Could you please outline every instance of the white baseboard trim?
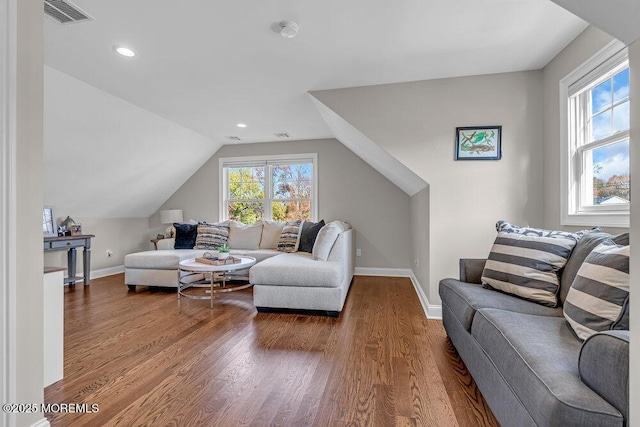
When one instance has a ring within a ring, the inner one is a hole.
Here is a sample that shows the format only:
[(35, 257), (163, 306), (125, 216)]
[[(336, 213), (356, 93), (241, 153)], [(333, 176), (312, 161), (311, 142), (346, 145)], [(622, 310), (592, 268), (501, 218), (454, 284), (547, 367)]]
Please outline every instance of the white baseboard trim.
[(391, 268), (370, 268), (356, 267), (354, 274), (362, 276), (402, 277), (410, 278), (422, 306), (424, 312), (428, 319), (433, 319), (442, 320), (442, 307), (438, 304), (430, 304), (416, 277), (411, 269)]
[(50, 423), (49, 423), (48, 419), (44, 418), (40, 420), (39, 420), (35, 423), (30, 426), (32, 427), (50, 427)]
[(92, 270), (90, 274), (90, 279), (95, 279), (117, 274), (125, 272), (124, 265), (120, 265), (118, 266), (110, 267), (102, 269), (96, 270)]

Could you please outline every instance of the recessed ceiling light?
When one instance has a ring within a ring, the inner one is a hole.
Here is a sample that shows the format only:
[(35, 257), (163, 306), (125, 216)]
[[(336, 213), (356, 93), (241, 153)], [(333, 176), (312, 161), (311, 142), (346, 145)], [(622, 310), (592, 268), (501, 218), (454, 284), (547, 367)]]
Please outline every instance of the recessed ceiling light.
[(247, 126), (246, 124), (242, 123), (238, 123), (236, 126), (239, 128), (246, 128)]
[(114, 46), (113, 49), (115, 52), (123, 56), (128, 57), (132, 57), (136, 56), (136, 52), (133, 50), (129, 48), (122, 46)]

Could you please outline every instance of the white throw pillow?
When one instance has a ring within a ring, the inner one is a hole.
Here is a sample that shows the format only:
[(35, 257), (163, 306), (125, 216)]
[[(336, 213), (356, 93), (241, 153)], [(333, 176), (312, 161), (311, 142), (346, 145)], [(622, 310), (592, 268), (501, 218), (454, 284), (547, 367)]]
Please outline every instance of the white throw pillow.
[(283, 222), (264, 220), (263, 225), (262, 234), (259, 247), (261, 249), (277, 249), (280, 238), (280, 236), (285, 225), (285, 223)]
[(236, 221), (232, 221), (230, 224), (230, 230), (227, 244), (230, 249), (259, 249), (263, 226), (262, 222), (251, 225), (246, 225)]
[(349, 228), (346, 228), (346, 224), (340, 221), (333, 221), (322, 228), (319, 232), (315, 241), (312, 252), (314, 260), (319, 260), (326, 261), (340, 233), (341, 233)]

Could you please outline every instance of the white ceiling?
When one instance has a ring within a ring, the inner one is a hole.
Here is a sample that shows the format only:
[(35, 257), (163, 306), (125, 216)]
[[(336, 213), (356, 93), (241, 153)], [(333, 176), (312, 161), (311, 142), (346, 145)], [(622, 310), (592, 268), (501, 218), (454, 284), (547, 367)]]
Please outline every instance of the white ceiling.
[[(94, 17), (94, 21), (63, 26), (45, 18), (45, 64), (211, 139), (215, 143), (226, 143), (225, 136), (239, 136), (245, 142), (273, 141), (275, 132), (288, 132), (293, 139), (334, 137), (306, 92), (314, 90), (541, 68), (586, 27), (586, 23), (549, 0), (399, 0), (327, 0), (231, 1), (193, 0), (180, 2), (165, 0), (74, 0), (75, 4)], [(301, 27), (296, 39), (283, 39), (273, 28), (278, 22), (286, 19), (296, 20)], [(139, 52), (136, 58), (124, 58), (113, 53), (112, 46), (125, 43)], [(248, 124), (246, 129), (235, 128), (239, 121)]]

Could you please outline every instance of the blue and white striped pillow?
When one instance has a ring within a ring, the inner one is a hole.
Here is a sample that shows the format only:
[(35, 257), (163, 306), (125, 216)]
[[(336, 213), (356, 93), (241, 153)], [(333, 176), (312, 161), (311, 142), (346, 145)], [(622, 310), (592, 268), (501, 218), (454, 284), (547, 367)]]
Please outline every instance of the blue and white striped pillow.
[(597, 246), (586, 258), (579, 270), (569, 291), (563, 307), (564, 315), (578, 337), (584, 340), (597, 332), (614, 329), (628, 329), (629, 276), (629, 246), (618, 246), (612, 241), (606, 241)]
[(490, 253), (482, 274), (482, 282), (491, 287), (510, 294), (548, 306), (555, 308), (558, 304), (559, 279), (558, 273), (565, 265), (576, 243), (575, 239), (562, 236), (532, 236), (523, 234), (507, 232), (499, 232)]

